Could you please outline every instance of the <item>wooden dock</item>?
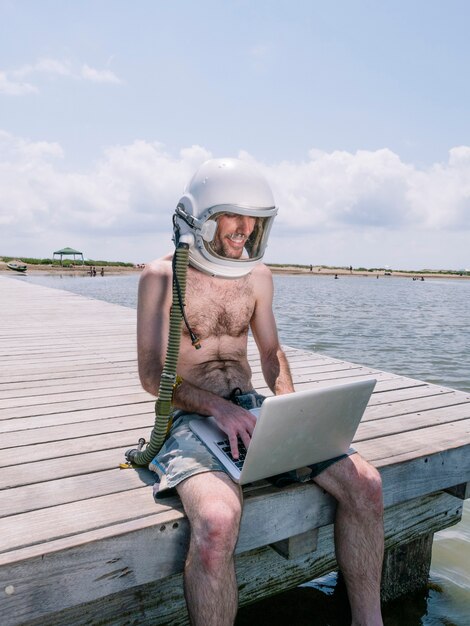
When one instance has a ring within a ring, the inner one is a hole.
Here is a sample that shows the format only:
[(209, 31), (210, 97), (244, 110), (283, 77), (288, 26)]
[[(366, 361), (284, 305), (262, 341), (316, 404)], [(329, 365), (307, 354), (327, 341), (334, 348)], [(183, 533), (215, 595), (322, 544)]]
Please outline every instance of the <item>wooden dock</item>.
[[(182, 591), (181, 574), (188, 533), (187, 523), (179, 501), (174, 497), (156, 504), (152, 497), (152, 475), (147, 469), (119, 470), (125, 450), (150, 433), (154, 417), (154, 399), (141, 389), (136, 369), (135, 310), (28, 283), (28, 277), (14, 279), (0, 275), (1, 326), (0, 331), (0, 613), (3, 626), (23, 624), (113, 624), (187, 624)], [(385, 599), (422, 584), (427, 576), (433, 533), (460, 520), (463, 499), (469, 497), (470, 465), (470, 394), (296, 349), (286, 348), (298, 390), (373, 376), (379, 380), (355, 439), (354, 447), (380, 470), (384, 485), (386, 544), (383, 589)], [(332, 546), (333, 500), (313, 484), (297, 485), (280, 490), (262, 482), (245, 489), (245, 506), (237, 552), (237, 571), (242, 605), (330, 572), (336, 567)], [(249, 345), (256, 389), (267, 394), (254, 344)], [(405, 576), (397, 574), (396, 562), (413, 552), (421, 556)]]

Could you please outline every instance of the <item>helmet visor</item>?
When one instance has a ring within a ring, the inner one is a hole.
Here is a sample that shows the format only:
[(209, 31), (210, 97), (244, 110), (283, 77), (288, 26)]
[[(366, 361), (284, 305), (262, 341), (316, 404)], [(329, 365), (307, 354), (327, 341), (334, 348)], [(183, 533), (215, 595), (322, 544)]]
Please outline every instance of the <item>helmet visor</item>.
[(265, 250), (273, 216), (259, 217), (228, 212), (222, 212), (211, 216), (207, 221), (215, 223), (214, 234), (210, 241), (204, 241), (204, 245), (208, 253), (213, 257), (233, 261), (251, 261), (259, 259), (263, 256)]

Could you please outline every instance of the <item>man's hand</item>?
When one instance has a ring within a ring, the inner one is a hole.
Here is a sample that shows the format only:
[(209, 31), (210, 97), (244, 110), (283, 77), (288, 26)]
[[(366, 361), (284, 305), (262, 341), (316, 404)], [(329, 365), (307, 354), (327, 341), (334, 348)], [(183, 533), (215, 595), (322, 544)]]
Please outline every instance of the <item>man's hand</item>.
[(230, 402), (224, 402), (223, 410), (219, 412), (214, 417), (219, 427), (228, 435), (232, 456), (236, 461), (239, 457), (238, 442), (237, 438), (240, 437), (247, 449), (251, 440), (251, 436), (256, 423), (256, 418), (251, 412), (240, 407)]

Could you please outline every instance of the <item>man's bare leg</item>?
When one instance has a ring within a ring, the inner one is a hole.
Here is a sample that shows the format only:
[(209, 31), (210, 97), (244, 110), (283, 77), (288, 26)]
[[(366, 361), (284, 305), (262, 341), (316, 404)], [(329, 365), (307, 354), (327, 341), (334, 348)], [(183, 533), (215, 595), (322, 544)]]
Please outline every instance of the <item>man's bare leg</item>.
[(352, 625), (357, 626), (382, 626), (380, 602), (380, 586), (384, 547), (383, 524), (383, 506), (380, 474), (358, 454), (354, 454), (331, 466), (314, 479), (316, 483), (336, 498), (338, 502), (335, 523), (335, 548), (338, 565), (344, 577), (352, 615)]
[(228, 626), (234, 623), (238, 606), (238, 594), (233, 555), (238, 535), (242, 506), (241, 489), (222, 472), (205, 472), (189, 478), (178, 485), (177, 490), (183, 505), (191, 527), (190, 543), (184, 573), (185, 596), (191, 623), (195, 626)]

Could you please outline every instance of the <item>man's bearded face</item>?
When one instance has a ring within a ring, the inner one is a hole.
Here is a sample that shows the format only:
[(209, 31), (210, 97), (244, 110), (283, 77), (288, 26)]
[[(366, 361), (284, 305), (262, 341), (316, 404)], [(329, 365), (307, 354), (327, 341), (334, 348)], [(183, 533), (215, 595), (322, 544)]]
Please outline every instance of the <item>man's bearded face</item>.
[(217, 219), (217, 231), (211, 245), (213, 249), (219, 256), (234, 259), (240, 259), (243, 253), (246, 241), (254, 230), (257, 218), (230, 213), (223, 213)]

